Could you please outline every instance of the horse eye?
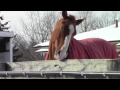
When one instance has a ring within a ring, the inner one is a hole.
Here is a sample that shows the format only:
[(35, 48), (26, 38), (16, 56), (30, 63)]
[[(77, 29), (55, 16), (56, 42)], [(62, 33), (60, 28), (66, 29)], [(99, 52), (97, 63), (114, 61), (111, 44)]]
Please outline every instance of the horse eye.
[(65, 21), (62, 21), (62, 24), (65, 24)]

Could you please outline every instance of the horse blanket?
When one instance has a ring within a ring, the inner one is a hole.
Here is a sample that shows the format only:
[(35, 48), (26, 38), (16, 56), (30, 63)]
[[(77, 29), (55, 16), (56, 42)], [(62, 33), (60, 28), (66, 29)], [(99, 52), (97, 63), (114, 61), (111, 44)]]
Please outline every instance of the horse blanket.
[[(119, 57), (117, 52), (116, 49), (115, 45), (111, 44), (111, 43), (106, 41), (102, 39), (96, 38), (90, 38), (82, 40), (79, 40), (79, 41), (73, 38), (72, 37), (68, 50), (68, 54), (67, 59), (115, 59)], [(48, 56), (49, 55), (46, 55), (46, 60)]]

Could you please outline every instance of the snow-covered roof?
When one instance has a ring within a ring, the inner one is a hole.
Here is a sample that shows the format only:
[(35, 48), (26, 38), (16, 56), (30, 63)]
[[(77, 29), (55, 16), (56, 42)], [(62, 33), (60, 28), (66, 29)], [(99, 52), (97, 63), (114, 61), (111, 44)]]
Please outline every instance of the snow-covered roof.
[(120, 40), (120, 21), (118, 25), (119, 25), (119, 27), (117, 28), (115, 28), (115, 24), (104, 28), (94, 30), (82, 33), (78, 34), (73, 38), (76, 38), (78, 40), (89, 38), (100, 38), (104, 39), (108, 41), (119, 41)]
[(14, 33), (9, 31), (0, 31), (0, 37), (14, 37)]
[[(120, 41), (120, 22), (117, 24), (119, 25), (116, 29), (115, 24), (104, 28), (94, 30), (82, 33), (78, 34), (74, 37), (75, 39), (80, 40), (88, 38), (101, 38), (107, 41)], [(33, 47), (40, 47), (45, 46), (49, 46), (49, 41), (39, 44), (38, 44)], [(42, 49), (39, 49), (41, 50), (37, 50), (40, 51), (42, 52)], [(120, 45), (119, 43), (118, 45)]]
[(41, 43), (34, 46), (33, 45), (34, 48), (38, 47), (47, 46), (49, 45), (49, 41), (46, 42), (42, 43)]
[(36, 51), (34, 52), (47, 52), (49, 50), (47, 49), (40, 49)]

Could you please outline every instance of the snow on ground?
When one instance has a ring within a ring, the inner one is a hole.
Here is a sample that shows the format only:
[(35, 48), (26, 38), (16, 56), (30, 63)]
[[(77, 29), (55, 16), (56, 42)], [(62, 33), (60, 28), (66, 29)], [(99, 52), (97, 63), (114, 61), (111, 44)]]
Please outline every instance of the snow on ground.
[(118, 43), (117, 46), (120, 46), (120, 43)]

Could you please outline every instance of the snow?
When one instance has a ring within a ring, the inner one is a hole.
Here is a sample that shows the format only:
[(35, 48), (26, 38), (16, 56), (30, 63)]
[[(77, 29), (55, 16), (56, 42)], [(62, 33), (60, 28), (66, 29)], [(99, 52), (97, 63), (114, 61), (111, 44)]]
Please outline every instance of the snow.
[(115, 28), (115, 24), (108, 27), (103, 28), (92, 31), (90, 31), (78, 34), (73, 38), (77, 38), (75, 39), (80, 40), (88, 38), (100, 38), (104, 39), (108, 41), (119, 41), (120, 39), (120, 34), (119, 36), (120, 32), (120, 21), (119, 23), (119, 27), (117, 28)]
[(48, 52), (48, 49), (40, 49), (36, 51), (34, 52)]
[(120, 43), (118, 43), (117, 46), (120, 46)]
[(34, 46), (33, 45), (34, 48), (38, 47), (47, 46), (49, 45), (49, 41), (46, 42), (42, 43), (41, 43)]

